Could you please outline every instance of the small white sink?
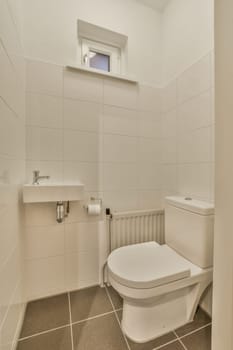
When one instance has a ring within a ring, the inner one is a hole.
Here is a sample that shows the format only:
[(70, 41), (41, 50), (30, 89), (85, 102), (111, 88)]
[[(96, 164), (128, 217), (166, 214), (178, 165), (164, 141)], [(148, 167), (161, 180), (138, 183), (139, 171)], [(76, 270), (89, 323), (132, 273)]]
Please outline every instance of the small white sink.
[(71, 201), (78, 201), (84, 198), (84, 184), (43, 184), (39, 185), (23, 185), (23, 199), (24, 203), (36, 203), (48, 202)]

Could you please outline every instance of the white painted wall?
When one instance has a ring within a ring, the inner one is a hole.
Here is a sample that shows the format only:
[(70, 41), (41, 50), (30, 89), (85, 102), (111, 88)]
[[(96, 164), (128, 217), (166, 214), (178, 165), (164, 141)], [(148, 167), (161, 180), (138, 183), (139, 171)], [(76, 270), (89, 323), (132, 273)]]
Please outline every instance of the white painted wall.
[(233, 164), (231, 154), (233, 146), (232, 129), (233, 131), (233, 97), (232, 93), (233, 89), (232, 71), (233, 53), (232, 33), (233, 31), (233, 5), (232, 1), (224, 0), (217, 0), (215, 3), (215, 31), (216, 37), (215, 41), (216, 63), (216, 164), (216, 187), (215, 234), (214, 289), (213, 324), (213, 342), (212, 349), (216, 350), (220, 349), (229, 350), (233, 349), (233, 335), (232, 331), (233, 325), (233, 273), (232, 269), (233, 263), (233, 257), (232, 212), (233, 184), (232, 180), (233, 168)]
[(127, 50), (128, 60), (128, 73), (135, 76), (141, 81), (148, 82), (156, 85), (161, 84), (162, 75), (161, 72), (161, 14), (133, 0), (102, 0), (98, 1), (86, 0), (62, 0), (58, 1), (54, 0), (23, 0), (24, 8), (24, 33), (25, 55), (30, 58), (38, 59), (64, 65), (80, 62), (80, 57), (77, 57), (77, 47), (78, 43), (77, 32), (77, 20), (78, 18), (126, 35), (129, 37)]
[(22, 255), (21, 251), (22, 235), (22, 225), (23, 215), (21, 197), (21, 186), (24, 182), (25, 178), (25, 80), (24, 58), (22, 56), (22, 51), (19, 25), (20, 13), (19, 1), (14, 1), (2, 0), (0, 4), (0, 113), (0, 349), (15, 349), (17, 338), (21, 323), (24, 311), (22, 273)]
[(213, 49), (213, 30), (214, 26), (213, 21), (213, 0), (171, 0), (165, 10), (163, 14), (162, 44), (163, 48), (163, 81), (165, 84), (182, 73), (185, 69), (189, 67), (206, 54)]

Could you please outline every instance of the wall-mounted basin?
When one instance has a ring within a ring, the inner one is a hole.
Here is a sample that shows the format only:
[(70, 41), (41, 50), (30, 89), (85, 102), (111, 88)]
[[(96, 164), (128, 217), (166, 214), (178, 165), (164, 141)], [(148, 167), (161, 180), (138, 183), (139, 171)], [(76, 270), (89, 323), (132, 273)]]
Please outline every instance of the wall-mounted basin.
[(23, 185), (23, 199), (24, 203), (34, 203), (53, 202), (57, 202), (78, 201), (84, 198), (84, 184), (49, 184), (29, 185)]

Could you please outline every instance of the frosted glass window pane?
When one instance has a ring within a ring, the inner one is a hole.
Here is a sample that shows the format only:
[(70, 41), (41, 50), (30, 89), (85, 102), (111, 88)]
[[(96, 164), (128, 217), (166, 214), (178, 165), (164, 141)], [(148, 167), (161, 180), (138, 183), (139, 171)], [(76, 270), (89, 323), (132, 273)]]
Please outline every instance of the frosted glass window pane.
[(89, 54), (89, 61), (90, 67), (97, 69), (99, 69), (105, 71), (110, 72), (110, 56), (109, 56), (105, 54), (100, 53), (92, 51), (90, 51)]

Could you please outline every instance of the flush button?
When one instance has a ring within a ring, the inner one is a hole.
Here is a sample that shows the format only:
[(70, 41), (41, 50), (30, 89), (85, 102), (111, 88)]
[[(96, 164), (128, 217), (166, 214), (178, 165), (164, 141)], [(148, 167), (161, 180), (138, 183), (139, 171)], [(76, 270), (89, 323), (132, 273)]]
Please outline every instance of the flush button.
[(191, 201), (193, 199), (190, 197), (186, 197), (185, 200), (187, 201)]

